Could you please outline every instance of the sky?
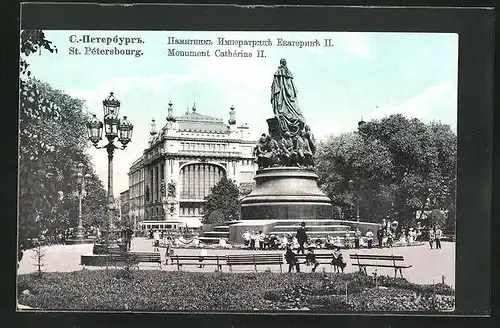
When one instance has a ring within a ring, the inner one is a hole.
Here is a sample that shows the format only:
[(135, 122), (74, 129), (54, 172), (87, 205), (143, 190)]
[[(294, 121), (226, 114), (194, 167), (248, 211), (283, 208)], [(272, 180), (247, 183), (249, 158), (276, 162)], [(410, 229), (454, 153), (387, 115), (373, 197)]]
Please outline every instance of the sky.
[[(436, 121), (449, 125), (456, 132), (457, 118), (458, 34), (425, 33), (313, 32), (225, 32), (139, 31), (44, 31), (46, 36), (58, 49), (57, 53), (42, 52), (30, 55), (27, 59), (32, 73), (36, 78), (75, 97), (85, 100), (87, 112), (96, 114), (102, 120), (102, 102), (112, 91), (121, 103), (120, 116), (126, 115), (134, 126), (132, 141), (125, 150), (116, 150), (114, 165), (114, 196), (128, 188), (128, 169), (147, 146), (151, 121), (154, 117), (158, 129), (165, 125), (169, 100), (173, 103), (174, 115), (180, 116), (195, 103), (198, 113), (222, 118), (227, 122), (231, 105), (235, 107), (237, 124), (247, 123), (256, 140), (261, 133), (267, 132), (266, 119), (273, 117), (270, 95), (272, 80), (281, 58), (285, 58), (298, 90), (298, 103), (316, 138), (320, 140), (328, 136), (355, 130), (360, 119), (371, 120), (398, 113), (427, 122)], [(105, 150), (89, 149), (97, 173), (105, 186), (107, 179), (107, 157)], [(142, 44), (88, 43), (83, 42), (86, 35), (95, 38), (141, 38)], [(271, 40), (272, 46), (218, 45), (218, 38), (229, 40)], [(141, 50), (142, 55), (93, 55), (91, 48), (115, 49)], [(212, 39), (213, 45), (168, 45), (168, 37), (179, 39)], [(182, 57), (168, 56), (168, 49), (187, 51), (210, 51), (211, 57)], [(278, 46), (278, 38), (288, 41), (319, 41), (320, 46)], [(242, 51), (251, 53), (253, 57), (216, 57), (216, 51)], [(325, 47), (325, 39), (330, 39), (333, 46)], [(265, 57), (257, 57), (257, 50), (263, 50)], [(77, 48), (80, 54), (73, 54)]]

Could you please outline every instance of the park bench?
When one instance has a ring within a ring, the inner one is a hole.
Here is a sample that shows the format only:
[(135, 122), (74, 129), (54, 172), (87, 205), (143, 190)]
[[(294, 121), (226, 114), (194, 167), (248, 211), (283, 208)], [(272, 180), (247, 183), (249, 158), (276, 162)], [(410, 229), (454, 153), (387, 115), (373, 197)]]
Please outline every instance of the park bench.
[(283, 254), (252, 254), (250, 255), (226, 255), (226, 263), (229, 267), (232, 273), (232, 266), (239, 265), (237, 266), (244, 265), (253, 265), (257, 273), (257, 265), (280, 265), (280, 270), (282, 273), (283, 258)]
[(121, 256), (128, 256), (131, 260), (131, 262), (135, 264), (138, 270), (139, 268), (139, 263), (158, 263), (158, 264), (161, 270), (162, 269), (162, 265), (161, 256), (159, 252), (130, 252), (125, 254)]
[(217, 271), (222, 271), (222, 266), (223, 262), (226, 258), (226, 256), (222, 256), (216, 255), (209, 256), (191, 255), (192, 256), (184, 255), (175, 255), (171, 257), (172, 263), (175, 261), (177, 265), (178, 271), (182, 265), (215, 265)]
[(120, 254), (127, 251), (126, 246), (125, 244), (111, 244), (106, 247), (106, 244), (94, 244), (93, 247), (93, 254)]
[(124, 264), (128, 263), (133, 266), (139, 269), (139, 263), (158, 263), (162, 270), (161, 261), (161, 257), (160, 253), (156, 252), (121, 252), (119, 253), (97, 254), (97, 256), (93, 255), (90, 256), (86, 255), (81, 255), (81, 264), (85, 269), (85, 266), (95, 266), (112, 265), (116, 267), (120, 264)]
[[(338, 266), (333, 264), (332, 261), (334, 258), (332, 253), (316, 253), (316, 260), (321, 264), (330, 264), (335, 270), (333, 271), (339, 271), (342, 269)], [(306, 254), (296, 254), (297, 259), (302, 260), (304, 260), (303, 264), (305, 264)]]
[(383, 267), (394, 268), (395, 276), (396, 278), (398, 271), (403, 279), (402, 269), (409, 268), (413, 265), (406, 265), (396, 263), (405, 261), (404, 260), (403, 256), (393, 255), (380, 255), (372, 254), (374, 255), (362, 254), (350, 254), (350, 259), (357, 261), (351, 264), (359, 267), (360, 272), (367, 274), (366, 268), (369, 267), (376, 267), (374, 268)]

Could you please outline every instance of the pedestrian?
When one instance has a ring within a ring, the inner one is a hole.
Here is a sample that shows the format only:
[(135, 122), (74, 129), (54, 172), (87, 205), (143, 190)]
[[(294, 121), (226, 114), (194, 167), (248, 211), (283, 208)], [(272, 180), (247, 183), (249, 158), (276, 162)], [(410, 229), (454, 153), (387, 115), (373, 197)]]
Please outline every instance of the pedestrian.
[(358, 249), (360, 248), (360, 243), (361, 233), (359, 229), (357, 228), (356, 227), (355, 236), (355, 248)]
[(381, 248), (383, 247), (383, 243), (382, 245), (383, 239), (383, 226), (382, 227), (381, 225), (377, 231), (377, 235), (378, 247)]
[(243, 234), (242, 233), (242, 238), (244, 242), (244, 245), (245, 247), (249, 247), (250, 245), (250, 233), (248, 229), (247, 228)]
[(373, 240), (373, 236), (374, 236), (372, 231), (370, 230), (369, 229), (366, 233), (367, 242), (368, 244), (368, 248), (370, 249), (372, 248)]
[(253, 230), (250, 234), (250, 250), (255, 250), (256, 238), (255, 232)]
[(309, 247), (308, 252), (306, 255), (306, 262), (312, 264), (313, 264), (312, 272), (315, 272), (316, 269), (319, 265), (320, 264), (316, 258), (316, 254), (314, 252), (314, 248), (310, 248)]
[(413, 228), (410, 228), (408, 232), (408, 243), (409, 245), (413, 244), (413, 243), (415, 239), (414, 239), (416, 234)]
[(436, 245), (436, 249), (441, 249), (441, 245), (442, 231), (439, 227), (435, 227), (434, 229), (435, 241)]
[(173, 259), (171, 259), (171, 251), (172, 247), (171, 243), (169, 239), (166, 239), (166, 245), (165, 260), (165, 264), (168, 265), (168, 261), (170, 258), (173, 264)]
[(126, 231), (127, 248), (128, 251), (132, 250), (131, 249), (131, 243), (133, 236), (133, 229), (132, 231), (131, 227), (128, 227)]
[(296, 233), (296, 237), (299, 245), (298, 252), (296, 253), (302, 252), (303, 255), (305, 251), (304, 246), (304, 244), (308, 239), (305, 227), (305, 222), (302, 222), (300, 227), (299, 228)]
[(262, 230), (260, 230), (258, 236), (259, 246), (259, 250), (264, 250), (265, 248), (265, 236)]
[(428, 234), (429, 232), (429, 244), (431, 249), (433, 249), (433, 245), (435, 240), (434, 230), (431, 228), (430, 227)]
[(199, 268), (202, 268), (206, 265), (202, 264), (204, 257), (206, 257), (207, 255), (207, 250), (203, 247), (205, 246), (201, 245), (200, 252), (199, 262), (200, 262)]
[(300, 273), (300, 266), (297, 258), (295, 253), (294, 253), (289, 245), (287, 245), (286, 248), (285, 259), (288, 265), (289, 265), (289, 269), (288, 271), (289, 273), (293, 271), (291, 270), (295, 267), (297, 273)]
[(159, 250), (160, 234), (158, 230), (155, 230), (154, 234), (153, 232), (154, 246), (154, 250), (155, 252), (159, 252)]

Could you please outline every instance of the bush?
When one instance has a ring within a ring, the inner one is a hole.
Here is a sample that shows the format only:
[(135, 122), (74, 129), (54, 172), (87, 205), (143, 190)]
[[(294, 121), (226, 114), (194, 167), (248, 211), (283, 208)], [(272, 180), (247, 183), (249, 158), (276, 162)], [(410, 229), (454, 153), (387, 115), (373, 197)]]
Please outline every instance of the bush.
[[(20, 303), (35, 308), (47, 310), (98, 310), (117, 311), (122, 310), (144, 311), (246, 311), (256, 309), (268, 311), (298, 307), (307, 307), (315, 311), (376, 311), (429, 310), (433, 311), (448, 309), (454, 305), (453, 290), (448, 286), (440, 284), (434, 286), (413, 284), (402, 279), (379, 277), (379, 284), (385, 289), (375, 288), (371, 277), (358, 274), (296, 274), (256, 273), (204, 273), (176, 271), (172, 272), (157, 270), (137, 270), (130, 272), (123, 269), (111, 269), (109, 270), (85, 270), (68, 273), (45, 273), (41, 278), (34, 274), (20, 275), (18, 281)], [(348, 286), (348, 300), (345, 299), (345, 287), (346, 281)], [(21, 294), (24, 289), (29, 289), (30, 295)]]

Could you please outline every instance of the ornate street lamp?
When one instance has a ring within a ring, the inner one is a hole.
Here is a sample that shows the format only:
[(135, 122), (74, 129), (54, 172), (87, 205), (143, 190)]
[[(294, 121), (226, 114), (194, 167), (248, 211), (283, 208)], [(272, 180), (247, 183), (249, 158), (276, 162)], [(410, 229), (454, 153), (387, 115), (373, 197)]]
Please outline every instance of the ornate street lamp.
[[(108, 212), (110, 228), (111, 228), (113, 220), (113, 212), (115, 208), (115, 203), (113, 195), (113, 157), (115, 149), (125, 149), (127, 145), (131, 140), (133, 128), (133, 125), (127, 120), (126, 115), (121, 121), (119, 118), (120, 102), (114, 96), (112, 91), (109, 96), (103, 101), (104, 120), (104, 124), (96, 118), (96, 114), (87, 124), (88, 134), (88, 138), (97, 149), (106, 148), (108, 155)], [(98, 146), (99, 141), (102, 140), (103, 126), (105, 135), (108, 140), (108, 144), (104, 146)], [(114, 145), (113, 141), (117, 138), (122, 145), (121, 148)]]
[(76, 175), (77, 181), (77, 187), (79, 203), (78, 212), (78, 225), (76, 231), (76, 239), (84, 239), (85, 237), (83, 232), (82, 215), (82, 199), (86, 196), (85, 185), (86, 181), (90, 178), (90, 174), (83, 174), (84, 164), (79, 162), (78, 166), (78, 170)]

